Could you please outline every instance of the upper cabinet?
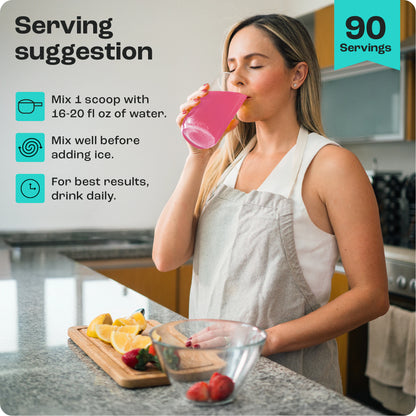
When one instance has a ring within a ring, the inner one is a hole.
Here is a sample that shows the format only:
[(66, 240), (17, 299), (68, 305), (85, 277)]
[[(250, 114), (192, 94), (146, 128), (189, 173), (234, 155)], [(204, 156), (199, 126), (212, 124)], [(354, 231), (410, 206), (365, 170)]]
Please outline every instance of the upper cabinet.
[(334, 64), (334, 6), (332, 5), (319, 10), (314, 15), (314, 38), (316, 51), (319, 63), (321, 68), (332, 67)]

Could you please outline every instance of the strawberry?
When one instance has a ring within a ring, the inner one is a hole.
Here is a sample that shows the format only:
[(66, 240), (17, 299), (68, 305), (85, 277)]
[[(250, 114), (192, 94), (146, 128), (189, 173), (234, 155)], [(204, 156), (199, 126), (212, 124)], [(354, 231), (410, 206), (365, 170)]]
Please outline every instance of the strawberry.
[(211, 382), (211, 380), (217, 376), (221, 376), (223, 374), (216, 372), (214, 372), (211, 377), (210, 380), (210, 384)]
[(140, 348), (136, 348), (136, 349), (131, 350), (126, 353), (123, 355), (122, 356), (122, 361), (127, 365), (132, 368), (134, 368), (137, 363), (138, 360), (137, 359), (138, 353), (139, 355)]
[(186, 394), (186, 396), (189, 400), (196, 401), (208, 401), (209, 397), (209, 393), (208, 384), (205, 382), (200, 381), (202, 382), (197, 382), (192, 385), (188, 390)]
[(156, 356), (157, 356), (155, 348), (153, 344), (152, 344), (148, 347), (148, 351), (151, 355)]
[(229, 377), (218, 373), (214, 373), (211, 377), (209, 383), (209, 393), (211, 400), (216, 401), (221, 401), (226, 399), (233, 392), (234, 388), (234, 384), (233, 380)]
[(130, 367), (140, 371), (143, 371), (147, 369), (147, 363), (151, 363), (159, 370), (161, 370), (161, 366), (153, 345), (151, 345), (146, 348), (141, 349), (139, 348), (134, 349), (122, 355), (122, 361)]

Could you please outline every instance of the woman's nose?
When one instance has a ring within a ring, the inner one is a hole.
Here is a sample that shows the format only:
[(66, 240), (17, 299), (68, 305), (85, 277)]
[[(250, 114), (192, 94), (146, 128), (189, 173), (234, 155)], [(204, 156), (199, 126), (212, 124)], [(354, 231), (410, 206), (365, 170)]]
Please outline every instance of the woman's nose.
[(239, 86), (244, 84), (245, 83), (245, 79), (242, 73), (241, 69), (235, 69), (234, 71), (230, 73), (229, 78), (229, 83), (234, 86)]

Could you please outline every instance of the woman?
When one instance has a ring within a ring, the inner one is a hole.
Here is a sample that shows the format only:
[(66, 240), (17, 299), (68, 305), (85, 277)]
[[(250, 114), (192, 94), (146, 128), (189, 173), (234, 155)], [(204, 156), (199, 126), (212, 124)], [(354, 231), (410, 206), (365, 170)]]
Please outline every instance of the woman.
[[(384, 253), (377, 206), (367, 175), (354, 155), (323, 136), (320, 115), (319, 87), (320, 73), (313, 45), (307, 32), (297, 20), (281, 15), (266, 15), (247, 18), (232, 29), (225, 43), (223, 68), (230, 73), (227, 89), (249, 96), (229, 127), (223, 144), (213, 149), (202, 150), (191, 147), (178, 185), (159, 218), (155, 231), (153, 258), (158, 269), (164, 271), (176, 268), (193, 256), (193, 278), (190, 299), (190, 318), (217, 318), (244, 321), (267, 330), (267, 338), (262, 354), (333, 389), (341, 391), (335, 338), (385, 313), (388, 308), (388, 295)], [(340, 254), (351, 289), (328, 303), (333, 271)], [(205, 85), (189, 97), (177, 119), (179, 126), (190, 110), (207, 94), (209, 86)], [(196, 336), (187, 342), (189, 346), (203, 347), (206, 341)]]

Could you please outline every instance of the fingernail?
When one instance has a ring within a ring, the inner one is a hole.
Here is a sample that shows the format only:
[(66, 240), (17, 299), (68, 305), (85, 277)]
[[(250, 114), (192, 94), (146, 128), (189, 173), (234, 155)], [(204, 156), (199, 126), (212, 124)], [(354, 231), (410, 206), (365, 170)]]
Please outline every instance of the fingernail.
[(199, 349), (200, 347), (200, 345), (199, 344), (195, 344), (193, 347), (196, 349)]
[(203, 84), (200, 88), (200, 90), (203, 90), (207, 88), (208, 87), (208, 83)]
[(191, 341), (187, 341), (185, 345), (187, 348), (191, 346), (192, 344), (192, 342)]

